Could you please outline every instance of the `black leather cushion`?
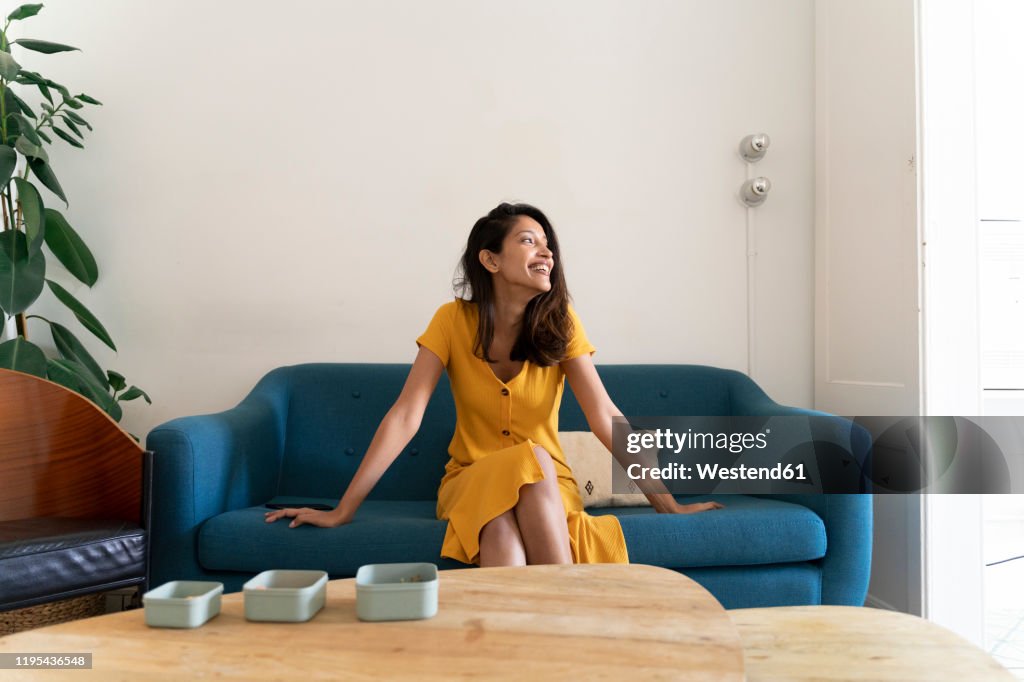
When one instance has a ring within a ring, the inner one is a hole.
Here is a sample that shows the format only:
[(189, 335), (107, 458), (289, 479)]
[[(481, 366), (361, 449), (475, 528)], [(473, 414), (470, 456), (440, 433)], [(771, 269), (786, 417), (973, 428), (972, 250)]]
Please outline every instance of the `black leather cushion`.
[(114, 589), (143, 581), (145, 577), (146, 531), (130, 522), (118, 521), (54, 518), (36, 518), (21, 520), (0, 522), (0, 610), (7, 610), (57, 600), (101, 590)]

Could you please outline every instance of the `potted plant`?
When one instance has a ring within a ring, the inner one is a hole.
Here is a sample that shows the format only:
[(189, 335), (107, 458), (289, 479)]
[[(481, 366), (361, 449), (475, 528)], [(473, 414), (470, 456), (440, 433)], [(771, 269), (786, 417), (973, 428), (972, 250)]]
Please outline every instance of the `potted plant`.
[[(57, 259), (71, 275), (91, 288), (100, 276), (96, 261), (86, 244), (61, 212), (44, 204), (42, 188), (69, 205), (45, 150), (56, 138), (76, 148), (83, 148), (84, 132), (93, 128), (80, 112), (88, 105), (96, 106), (102, 103), (85, 94), (72, 95), (65, 86), (19, 65), (12, 47), (46, 54), (73, 51), (76, 47), (29, 38), (12, 39), (7, 35), (11, 24), (37, 15), (43, 4), (24, 4), (6, 16), (0, 36), (0, 209), (3, 217), (3, 230), (0, 234), (0, 311), (3, 315), (0, 339), (6, 331), (14, 337), (0, 343), (0, 367), (44, 377), (82, 394), (119, 422), (123, 413), (119, 403), (141, 397), (150, 402), (149, 396), (137, 386), (128, 386), (123, 375), (102, 368), (69, 328), (27, 311), (46, 290), (73, 313), (81, 326), (113, 350), (117, 350), (111, 335), (85, 305), (60, 284), (46, 277), (48, 253)], [(26, 320), (34, 317), (48, 324), (57, 356), (49, 358), (39, 346), (27, 339)], [(15, 84), (39, 92), (38, 110), (33, 108), (11, 87)]]

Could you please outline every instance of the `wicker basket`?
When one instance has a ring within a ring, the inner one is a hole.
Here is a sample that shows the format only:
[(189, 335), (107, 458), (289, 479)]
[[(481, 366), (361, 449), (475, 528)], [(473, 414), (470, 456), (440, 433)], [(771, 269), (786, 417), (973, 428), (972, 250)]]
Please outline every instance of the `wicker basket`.
[(0, 612), (0, 636), (103, 614), (106, 612), (106, 593), (95, 593), (49, 603), (7, 611)]

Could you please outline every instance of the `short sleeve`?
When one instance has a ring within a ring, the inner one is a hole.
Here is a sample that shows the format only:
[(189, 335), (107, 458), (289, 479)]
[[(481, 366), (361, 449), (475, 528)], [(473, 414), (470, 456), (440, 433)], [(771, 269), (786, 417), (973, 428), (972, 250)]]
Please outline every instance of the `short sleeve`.
[(585, 330), (574, 309), (570, 305), (568, 311), (570, 319), (573, 324), (573, 333), (566, 350), (566, 354), (563, 360), (569, 360), (587, 353), (592, 354), (596, 352), (596, 348), (592, 345), (587, 336)]
[(425, 332), (416, 339), (417, 345), (427, 348), (437, 356), (445, 367), (449, 365), (453, 324), (452, 318), (454, 303), (450, 303), (441, 306), (435, 313)]

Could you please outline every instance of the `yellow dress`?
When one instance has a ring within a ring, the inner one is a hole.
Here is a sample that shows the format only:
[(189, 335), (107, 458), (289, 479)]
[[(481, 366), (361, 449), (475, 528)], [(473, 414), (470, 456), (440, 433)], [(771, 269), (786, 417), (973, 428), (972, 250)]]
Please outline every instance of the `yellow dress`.
[[(487, 362), (473, 354), (478, 312), (475, 304), (457, 299), (441, 306), (416, 342), (439, 356), (448, 373), (457, 413), (455, 431), (449, 447), (450, 458), (438, 490), (437, 518), (449, 522), (440, 555), (466, 563), (479, 563), (479, 533), (485, 524), (517, 505), (520, 487), (545, 478), (532, 450), (540, 444), (553, 458), (565, 511), (574, 563), (628, 563), (628, 556), (620, 524), (615, 516), (590, 516), (584, 512), (578, 488), (558, 440), (558, 414), (564, 387), (564, 372), (559, 365), (540, 367), (526, 360), (519, 374), (507, 382), (500, 381)], [(567, 349), (566, 360), (594, 351), (573, 308), (568, 309), (575, 331)]]

